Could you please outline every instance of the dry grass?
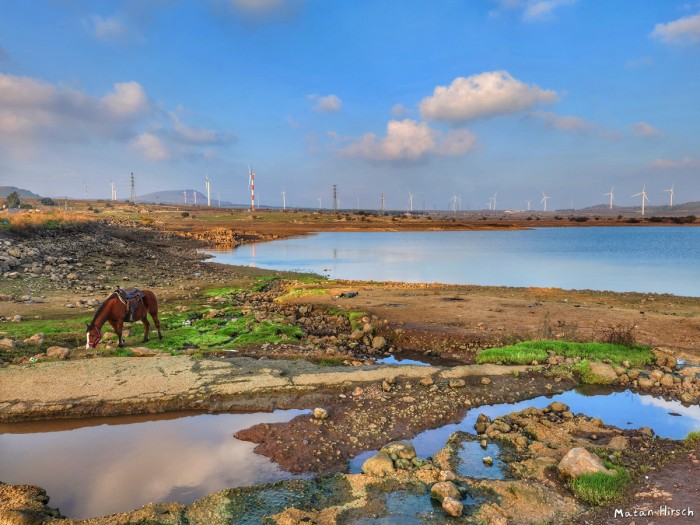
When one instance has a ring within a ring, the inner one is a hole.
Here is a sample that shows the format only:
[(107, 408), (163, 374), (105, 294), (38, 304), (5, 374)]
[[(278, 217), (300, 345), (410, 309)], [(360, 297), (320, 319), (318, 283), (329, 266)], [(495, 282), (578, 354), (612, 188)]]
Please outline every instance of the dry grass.
[(68, 211), (57, 209), (53, 209), (49, 211), (39, 211), (31, 210), (12, 213), (4, 213), (0, 214), (0, 231), (6, 231), (14, 233), (20, 233), (41, 230), (53, 230), (83, 226), (95, 220), (94, 217), (85, 213)]

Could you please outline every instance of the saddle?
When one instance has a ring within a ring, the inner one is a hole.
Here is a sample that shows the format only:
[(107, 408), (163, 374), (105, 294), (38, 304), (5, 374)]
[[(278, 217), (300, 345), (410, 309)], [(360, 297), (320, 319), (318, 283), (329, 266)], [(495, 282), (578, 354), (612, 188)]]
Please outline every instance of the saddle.
[(139, 303), (142, 303), (145, 294), (137, 288), (122, 289), (118, 285), (114, 292), (126, 308), (126, 313), (125, 322), (133, 322)]

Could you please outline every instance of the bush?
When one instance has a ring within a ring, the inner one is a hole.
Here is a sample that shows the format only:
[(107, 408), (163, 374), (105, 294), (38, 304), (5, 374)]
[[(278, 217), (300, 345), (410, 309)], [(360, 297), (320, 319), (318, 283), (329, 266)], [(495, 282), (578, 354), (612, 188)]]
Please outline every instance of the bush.
[(10, 193), (6, 198), (6, 206), (9, 208), (19, 208), (21, 204), (21, 203), (18, 192), (14, 192)]
[(50, 198), (46, 197), (40, 200), (40, 204), (47, 206), (55, 206), (56, 204), (54, 200)]
[(184, 211), (184, 212), (181, 213), (181, 217), (184, 218), (186, 218), (190, 216), (189, 212)]

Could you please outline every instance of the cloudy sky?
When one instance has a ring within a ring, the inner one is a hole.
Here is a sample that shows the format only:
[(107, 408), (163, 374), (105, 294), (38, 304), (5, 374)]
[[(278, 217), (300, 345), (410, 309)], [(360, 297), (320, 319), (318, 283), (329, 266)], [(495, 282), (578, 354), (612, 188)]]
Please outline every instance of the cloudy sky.
[(260, 205), (281, 205), (283, 189), (289, 206), (331, 206), (331, 185), (337, 184), (341, 207), (377, 208), (384, 192), (387, 207), (406, 210), (411, 192), (415, 209), (447, 209), (452, 195), (460, 195), (463, 209), (484, 209), (493, 194), (500, 209), (541, 209), (542, 192), (549, 196), (548, 209), (587, 206), (606, 202), (613, 186), (616, 205), (634, 205), (644, 185), (652, 204), (665, 204), (675, 183), (675, 202), (700, 200), (700, 2), (665, 0), (352, 0), (29, 0), (3, 3), (0, 13), (0, 185), (15, 185), (45, 195), (82, 197), (86, 183), (90, 198), (109, 198), (112, 179), (121, 199), (129, 196), (129, 173), (135, 173), (137, 193), (194, 188), (205, 193), (205, 173), (212, 179), (212, 192), (227, 201), (247, 202), (247, 164), (253, 165)]

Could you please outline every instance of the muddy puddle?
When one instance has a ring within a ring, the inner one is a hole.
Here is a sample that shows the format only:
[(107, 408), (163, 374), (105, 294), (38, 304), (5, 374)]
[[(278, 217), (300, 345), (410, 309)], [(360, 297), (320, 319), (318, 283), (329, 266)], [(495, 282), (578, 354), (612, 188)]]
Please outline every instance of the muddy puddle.
[(200, 414), (184, 413), (161, 416), (136, 416), (25, 423), (0, 424), (0, 481), (12, 484), (34, 484), (46, 489), (51, 498), (50, 505), (69, 517), (84, 518), (131, 510), (150, 502), (179, 502), (187, 504), (222, 488), (247, 486), (298, 477), (282, 470), (270, 460), (253, 452), (254, 444), (233, 438), (235, 432), (260, 423), (285, 422), (309, 411), (287, 410), (268, 413), (227, 414)]
[[(414, 437), (412, 442), (419, 457), (431, 457), (443, 447), (452, 433), (459, 431), (474, 433), (474, 424), (478, 415), (482, 413), (494, 418), (530, 407), (544, 408), (554, 401), (566, 403), (574, 414), (581, 413), (602, 419), (604, 423), (623, 429), (650, 427), (660, 437), (674, 439), (682, 439), (691, 431), (700, 430), (700, 406), (686, 406), (676, 401), (669, 401), (659, 397), (638, 394), (630, 391), (615, 391), (608, 388), (581, 388), (550, 396), (543, 396), (515, 403), (483, 406), (470, 410), (461, 422), (425, 431)], [(366, 451), (352, 459), (350, 463), (350, 473), (360, 473), (362, 464), (378, 451)], [(468, 459), (466, 454), (462, 461), (472, 461), (477, 465), (486, 454), (478, 445), (473, 450), (472, 459)], [(499, 461), (496, 454), (493, 461)]]

